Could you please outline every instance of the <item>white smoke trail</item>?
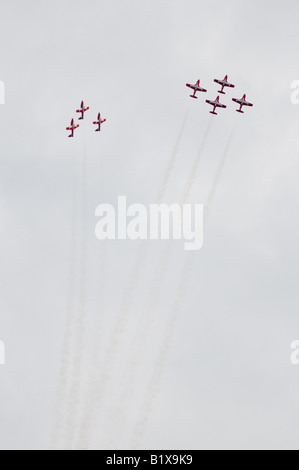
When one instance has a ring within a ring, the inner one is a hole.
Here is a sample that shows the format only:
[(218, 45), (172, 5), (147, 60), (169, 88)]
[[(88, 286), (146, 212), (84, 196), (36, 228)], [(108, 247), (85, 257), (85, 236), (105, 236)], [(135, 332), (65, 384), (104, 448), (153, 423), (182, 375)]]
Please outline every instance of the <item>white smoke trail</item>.
[[(115, 443), (117, 442), (125, 424), (125, 415), (128, 408), (128, 403), (133, 394), (134, 384), (138, 376), (138, 369), (141, 365), (142, 361), (142, 357), (154, 318), (153, 313), (157, 310), (163, 289), (163, 282), (165, 279), (167, 269), (172, 251), (172, 245), (168, 243), (166, 248), (161, 257), (153, 278), (145, 304), (145, 309), (141, 317), (134, 340), (132, 353), (124, 369), (120, 387), (122, 391), (119, 403), (114, 410), (109, 413), (107, 422), (105, 435), (106, 443), (105, 448), (115, 448)], [(195, 180), (198, 167), (211, 129), (212, 118), (207, 127), (202, 140), (200, 148), (197, 154), (189, 174), (186, 185), (183, 192), (182, 203), (186, 203)]]
[(183, 134), (186, 124), (190, 109), (190, 105), (184, 117), (182, 124), (177, 140), (167, 167), (164, 176), (160, 189), (159, 189), (156, 201), (158, 203), (162, 202), (164, 195), (166, 191), (169, 180), (170, 177), (173, 170), (179, 147)]
[(175, 329), (176, 320), (180, 312), (182, 302), (189, 278), (194, 258), (192, 255), (188, 254), (188, 257), (184, 266), (178, 290), (176, 292), (176, 296), (175, 301), (166, 325), (163, 343), (155, 363), (146, 391), (139, 416), (133, 431), (130, 444), (130, 448), (135, 450), (139, 448), (142, 442), (146, 428), (153, 406), (154, 399), (156, 398), (158, 392), (158, 388), (162, 378), (167, 355)]
[(95, 321), (93, 346), (90, 358), (90, 367), (87, 380), (87, 389), (85, 398), (81, 425), (80, 423), (78, 440), (76, 445), (76, 449), (81, 450), (88, 450), (89, 446), (89, 431), (92, 426), (95, 409), (95, 405), (98, 399), (98, 392), (99, 386), (97, 382), (97, 377), (99, 369), (99, 363), (101, 343), (101, 338), (103, 334), (102, 327), (103, 329), (103, 319), (106, 307), (105, 290), (105, 267), (106, 263), (105, 256), (105, 249), (103, 249), (101, 253), (100, 262), (101, 266), (99, 280), (98, 299), (99, 299), (97, 303), (100, 307), (97, 313), (97, 318)]
[[(104, 360), (101, 366), (95, 372), (92, 391), (93, 400), (86, 404), (86, 410), (81, 424), (78, 444), (78, 448), (83, 449), (87, 449), (89, 444), (94, 419), (101, 404), (112, 369), (116, 361), (117, 352), (121, 343), (123, 333), (128, 322), (128, 317), (133, 298), (139, 278), (145, 263), (147, 252), (147, 244), (141, 244), (137, 256), (136, 261), (134, 265), (121, 301), (121, 306), (115, 320), (115, 324), (107, 347), (105, 353)], [(179, 146), (182, 138), (188, 116), (190, 107), (189, 107), (184, 117), (181, 128), (168, 164), (160, 187), (157, 196), (157, 201), (161, 201), (166, 191), (169, 179), (172, 172), (177, 155)]]
[(86, 315), (86, 280), (87, 258), (87, 157), (85, 133), (84, 136), (84, 146), (82, 162), (82, 221), (81, 252), (80, 269), (79, 290), (78, 307), (75, 318), (74, 324), (75, 330), (73, 358), (71, 368), (70, 386), (67, 410), (66, 435), (66, 449), (72, 449), (74, 441), (79, 409), (80, 394), (82, 385), (81, 381), (82, 367), (84, 352), (85, 321)]
[(170, 257), (172, 250), (172, 246), (168, 243), (159, 260), (159, 263), (151, 282), (147, 299), (134, 339), (133, 354), (131, 354), (127, 364), (124, 369), (120, 385), (120, 389), (122, 389), (121, 397), (119, 400), (118, 405), (111, 410), (104, 428), (105, 429), (104, 438), (104, 448), (114, 448), (120, 434), (121, 434), (125, 420), (125, 416), (137, 376), (136, 372), (142, 361), (142, 357), (154, 318), (153, 313), (156, 311), (160, 301)]
[(211, 118), (209, 122), (206, 130), (199, 150), (197, 156), (195, 160), (192, 168), (189, 174), (189, 177), (186, 184), (184, 192), (183, 191), (182, 202), (183, 204), (187, 203), (192, 188), (195, 181), (199, 164), (209, 135), (211, 128), (213, 120), (213, 118)]
[(66, 403), (68, 374), (70, 369), (71, 356), (70, 356), (72, 336), (72, 329), (74, 320), (75, 306), (76, 276), (76, 268), (77, 240), (78, 236), (77, 231), (77, 179), (76, 172), (77, 160), (75, 159), (72, 163), (72, 196), (71, 194), (72, 205), (70, 250), (69, 259), (69, 281), (67, 301), (66, 318), (64, 335), (57, 391), (56, 402), (54, 409), (54, 417), (50, 443), (50, 449), (57, 449), (62, 436), (63, 416)]
[(222, 157), (217, 167), (215, 175), (211, 189), (209, 192), (205, 205), (204, 221), (206, 221), (210, 213), (211, 207), (215, 197), (217, 190), (218, 185), (222, 175), (225, 164), (230, 146), (232, 141), (235, 130), (235, 126), (230, 134)]
[[(164, 370), (168, 352), (171, 344), (171, 340), (174, 332), (177, 318), (181, 310), (188, 282), (192, 269), (195, 257), (188, 254), (184, 265), (173, 306), (170, 312), (165, 331), (162, 347), (155, 362), (154, 368), (147, 387), (144, 399), (138, 419), (131, 436), (131, 449), (138, 449), (142, 442), (146, 428), (153, 406), (154, 401), (157, 395), (159, 386)], [(206, 221), (215, 197), (217, 189), (223, 170), (234, 132), (234, 128), (230, 135), (222, 157), (218, 164), (213, 182), (207, 198), (207, 202), (209, 209), (205, 218)]]
[[(97, 313), (95, 320), (93, 345), (90, 358), (90, 366), (87, 381), (87, 387), (81, 423), (80, 422), (79, 434), (76, 448), (82, 450), (87, 450), (89, 446), (89, 431), (92, 426), (92, 421), (95, 410), (95, 404), (97, 401), (97, 392), (99, 386), (97, 382), (101, 343), (100, 339), (101, 339), (103, 332), (103, 319), (106, 308), (106, 246), (103, 241), (100, 247), (99, 285), (97, 295), (98, 297), (98, 302), (97, 303), (100, 307)], [(103, 188), (104, 184), (103, 165), (102, 158), (100, 155), (100, 200), (103, 200), (104, 194)]]

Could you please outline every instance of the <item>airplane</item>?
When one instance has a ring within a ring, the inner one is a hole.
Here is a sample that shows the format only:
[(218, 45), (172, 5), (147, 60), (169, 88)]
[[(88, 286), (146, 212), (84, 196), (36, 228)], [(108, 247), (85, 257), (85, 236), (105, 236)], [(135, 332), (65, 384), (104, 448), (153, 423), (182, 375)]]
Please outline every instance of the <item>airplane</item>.
[(246, 95), (245, 93), (241, 99), (237, 99), (233, 98), (232, 100), (240, 105), (240, 108), (236, 110), (237, 112), (244, 113), (244, 111), (242, 111), (242, 107), (244, 106), (248, 106), (252, 107), (253, 105), (253, 104), (246, 101)]
[(98, 113), (97, 121), (95, 121), (92, 123), (98, 125), (98, 128), (95, 130), (96, 132), (101, 130), (101, 124), (107, 121), (105, 120), (107, 119), (103, 119), (102, 121), (101, 117), (101, 113)]
[(84, 114), (89, 108), (90, 107), (86, 107), (85, 108), (84, 103), (82, 100), (80, 109), (76, 110), (77, 113), (81, 113), (81, 117), (79, 117), (79, 120), (83, 120), (84, 118)]
[(218, 107), (222, 108), (226, 108), (227, 106), (223, 104), (222, 105), (219, 101), (219, 96), (216, 96), (218, 97), (214, 100), (216, 101), (207, 100), (205, 101), (209, 104), (213, 106), (213, 111), (210, 111), (211, 114), (217, 115), (217, 112), (216, 114), (215, 109)]
[(194, 90), (194, 91), (193, 95), (190, 95), (191, 98), (193, 98), (197, 99), (198, 97), (196, 95), (197, 92), (207, 92), (207, 90), (201, 87), (200, 84), (200, 80), (198, 80), (195, 85), (189, 84), (187, 82), (186, 86)]
[(79, 125), (75, 125), (74, 122), (74, 118), (73, 120), (72, 118), (70, 127), (67, 127), (66, 130), (70, 130), (71, 132), (71, 134), (67, 137), (74, 137), (74, 130), (79, 127)]
[(222, 86), (221, 90), (218, 91), (219, 93), (224, 94), (226, 93), (223, 91), (225, 87), (233, 88), (236, 86), (228, 82), (228, 75), (226, 75), (223, 80), (215, 79), (214, 80), (214, 81)]

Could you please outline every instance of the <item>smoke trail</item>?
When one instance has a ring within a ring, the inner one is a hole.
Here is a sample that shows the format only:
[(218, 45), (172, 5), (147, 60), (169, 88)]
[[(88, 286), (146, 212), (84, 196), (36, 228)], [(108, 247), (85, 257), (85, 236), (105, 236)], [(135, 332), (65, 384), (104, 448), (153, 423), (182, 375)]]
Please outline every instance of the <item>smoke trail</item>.
[(206, 143), (207, 140), (210, 132), (213, 120), (213, 118), (211, 118), (208, 125), (203, 138), (199, 151), (195, 160), (192, 168), (189, 174), (189, 177), (186, 184), (182, 199), (184, 205), (187, 202), (196, 177), (197, 171)]
[[(80, 429), (78, 448), (87, 449), (91, 431), (92, 431), (93, 419), (102, 401), (108, 379), (110, 377), (112, 368), (116, 361), (116, 356), (120, 345), (124, 330), (127, 324), (131, 305), (137, 283), (145, 263), (147, 252), (147, 244), (141, 244), (139, 248), (138, 254), (121, 301), (121, 306), (115, 320), (115, 324), (107, 347), (105, 353), (103, 364), (98, 369), (95, 375), (94, 392), (92, 392), (94, 400), (87, 405), (87, 409), (83, 418)], [(177, 155), (179, 146), (182, 138), (190, 108), (190, 106), (185, 115), (170, 159), (164, 175), (162, 183), (157, 195), (157, 201), (161, 201), (166, 191), (169, 179), (172, 172)]]
[[(97, 401), (97, 392), (98, 388), (97, 379), (101, 344), (100, 339), (103, 333), (102, 329), (103, 325), (103, 318), (106, 307), (106, 298), (105, 294), (106, 282), (106, 252), (105, 243), (102, 241), (100, 248), (99, 284), (98, 293), (98, 301), (97, 303), (100, 307), (95, 320), (94, 334), (93, 347), (91, 353), (90, 370), (89, 368), (87, 388), (81, 424), (80, 424), (78, 441), (76, 447), (77, 449), (88, 450), (89, 431), (92, 425), (92, 420), (95, 409), (95, 404)], [(100, 200), (103, 200), (104, 194), (103, 188), (104, 184), (103, 165), (102, 158), (100, 155), (100, 189)]]
[[(161, 257), (157, 268), (155, 271), (147, 299), (145, 303), (145, 309), (141, 317), (134, 340), (134, 345), (132, 353), (124, 370), (121, 382), (121, 387), (123, 391), (118, 405), (114, 411), (114, 417), (109, 416), (109, 421), (110, 433), (105, 433), (108, 448), (110, 447), (115, 448), (113, 441), (117, 442), (123, 428), (125, 420), (125, 413), (128, 406), (128, 402), (132, 396), (134, 385), (134, 381), (137, 377), (137, 370), (141, 364), (143, 351), (144, 351), (154, 317), (152, 313), (157, 310), (163, 289), (163, 285), (172, 250), (172, 245), (168, 243), (166, 249)], [(189, 174), (182, 198), (183, 204), (187, 202), (193, 184), (195, 180), (197, 169), (202, 156), (211, 127), (212, 118), (208, 124), (199, 149)]]
[(209, 215), (211, 208), (213, 202), (216, 194), (218, 185), (222, 175), (226, 160), (227, 156), (232, 140), (235, 131), (235, 127), (234, 127), (230, 134), (228, 139), (227, 144), (222, 157), (218, 165), (211, 189), (208, 195), (208, 197), (205, 205), (205, 209), (204, 220), (206, 221)]
[(105, 252), (103, 248), (100, 259), (101, 269), (99, 278), (100, 282), (98, 293), (98, 300), (97, 305), (101, 305), (97, 313), (97, 318), (95, 323), (93, 347), (91, 352), (90, 361), (90, 369), (88, 373), (87, 391), (86, 394), (82, 418), (82, 423), (80, 424), (78, 441), (75, 447), (79, 450), (88, 450), (89, 444), (89, 430), (92, 425), (93, 416), (95, 412), (95, 405), (98, 399), (97, 395), (99, 386), (97, 383), (97, 378), (99, 367), (99, 362), (101, 342), (100, 341), (103, 333), (102, 329), (103, 325), (103, 318), (106, 306), (105, 297), (105, 267), (106, 263), (105, 258)]
[(182, 124), (177, 140), (175, 144), (171, 158), (168, 163), (160, 189), (158, 192), (157, 198), (156, 200), (158, 204), (162, 201), (168, 185), (169, 179), (173, 170), (179, 147), (183, 134), (186, 124), (190, 109), (190, 105), (184, 117)]
[[(147, 423), (153, 407), (153, 403), (156, 397), (163, 373), (169, 349), (171, 344), (171, 340), (174, 332), (177, 318), (181, 310), (186, 290), (188, 280), (191, 273), (195, 257), (187, 255), (188, 256), (184, 265), (175, 300), (168, 319), (165, 331), (164, 339), (162, 347), (155, 362), (154, 368), (148, 384), (145, 396), (137, 422), (132, 433), (131, 442), (132, 449), (138, 449), (143, 439)], [(211, 208), (223, 170), (234, 132), (234, 128), (230, 135), (222, 157), (217, 167), (215, 176), (207, 198), (208, 207)], [(207, 220), (210, 210), (206, 214), (205, 220)]]
[(72, 329), (74, 318), (76, 275), (77, 232), (77, 188), (76, 167), (77, 163), (75, 159), (72, 165), (72, 196), (71, 194), (72, 205), (70, 250), (69, 259), (69, 281), (66, 314), (66, 319), (59, 375), (56, 402), (54, 409), (54, 417), (50, 443), (50, 449), (57, 449), (61, 436), (63, 420), (63, 411), (66, 403), (67, 391), (67, 378), (70, 367), (70, 355), (72, 335)]
[[(122, 431), (125, 419), (125, 413), (127, 409), (127, 405), (132, 395), (132, 390), (134, 387), (134, 379), (137, 379), (136, 370), (141, 365), (143, 351), (144, 351), (154, 318), (153, 313), (157, 310), (163, 290), (163, 283), (165, 280), (170, 257), (172, 250), (172, 245), (168, 243), (159, 260), (159, 263), (152, 279), (144, 310), (140, 320), (134, 340), (134, 345), (133, 352), (125, 368), (121, 381), (120, 387), (123, 391), (119, 400), (119, 405), (113, 410), (114, 416), (109, 416), (108, 422), (105, 426), (105, 443), (104, 448), (110, 447), (114, 448), (118, 438)], [(110, 433), (107, 431), (110, 427)]]
[(193, 263), (194, 258), (189, 255), (184, 266), (178, 290), (176, 292), (176, 296), (174, 304), (165, 329), (165, 333), (162, 347), (157, 357), (153, 371), (148, 384), (140, 414), (132, 434), (130, 448), (134, 449), (138, 449), (143, 439), (147, 423), (152, 410), (154, 400), (158, 392), (158, 388), (162, 378), (167, 355), (175, 329), (176, 320), (180, 312), (183, 298)]
[(84, 352), (85, 319), (86, 315), (86, 279), (87, 257), (87, 169), (87, 158), (85, 134), (84, 135), (84, 148), (82, 162), (82, 227), (81, 250), (79, 290), (78, 307), (75, 318), (75, 331), (73, 360), (71, 368), (71, 381), (68, 401), (66, 431), (66, 448), (71, 450), (74, 441), (76, 425), (78, 414), (79, 401), (81, 389), (81, 382), (82, 364)]

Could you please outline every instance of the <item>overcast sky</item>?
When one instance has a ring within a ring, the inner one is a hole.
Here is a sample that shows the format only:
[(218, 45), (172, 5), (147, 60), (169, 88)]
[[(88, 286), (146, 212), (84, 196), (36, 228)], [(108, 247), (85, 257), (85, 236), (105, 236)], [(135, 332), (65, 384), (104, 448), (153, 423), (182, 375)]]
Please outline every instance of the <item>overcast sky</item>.
[[(299, 338), (298, 243), (299, 106), (290, 103), (292, 81), (299, 80), (298, 59), (298, 26), (299, 6), (297, 1), (142, 0), (34, 1), (2, 0), (0, 22), (0, 77), (6, 88), (5, 104), (0, 106), (0, 215), (1, 258), (0, 339), (6, 346), (6, 366), (0, 366), (0, 449), (47, 449), (53, 434), (60, 449), (69, 445), (69, 427), (74, 428), (73, 448), (78, 448), (86, 410), (90, 413), (87, 448), (130, 449), (135, 441), (143, 449), (299, 449), (299, 368), (290, 363), (290, 343)], [(126, 195), (129, 203), (154, 204), (187, 111), (186, 124), (163, 200), (168, 203), (181, 203), (184, 189), (208, 128), (209, 131), (188, 202), (206, 203), (230, 134), (235, 129), (205, 227), (204, 246), (200, 252), (185, 253), (182, 242), (154, 242), (100, 241), (95, 238), (95, 207), (103, 202), (116, 205), (118, 195)], [(59, 373), (70, 285), (73, 280), (75, 287), (71, 293), (75, 315), (83, 314), (69, 329), (71, 364), (78, 362), (78, 373), (67, 371), (65, 392), (77, 389), (75, 401), (62, 404), (59, 395)], [(229, 107), (213, 117), (204, 99), (216, 99), (218, 87), (212, 80), (227, 74), (236, 87), (220, 98)], [(90, 108), (74, 139), (68, 139), (66, 128), (83, 98)], [(82, 235), (82, 161), (87, 157), (86, 244)], [(199, 79), (208, 92), (193, 101), (185, 84)], [(240, 115), (230, 98), (244, 95), (255, 105)], [(128, 294), (129, 280), (141, 250), (145, 258)], [(173, 305), (182, 287), (181, 305), (175, 322), (171, 322)], [(92, 122), (100, 111), (107, 120), (99, 134)], [(62, 414), (59, 430), (52, 427), (57, 414), (57, 392)], [(186, 259), (192, 259), (183, 289), (181, 280)], [(77, 241), (75, 256), (69, 252), (73, 233)], [(76, 229), (72, 232), (72, 204), (75, 203)], [(85, 347), (76, 348), (81, 329)], [(74, 174), (76, 197), (71, 197)], [(106, 353), (115, 340), (113, 354)], [(135, 426), (142, 421), (140, 434)], [(164, 270), (158, 267), (165, 258)]]

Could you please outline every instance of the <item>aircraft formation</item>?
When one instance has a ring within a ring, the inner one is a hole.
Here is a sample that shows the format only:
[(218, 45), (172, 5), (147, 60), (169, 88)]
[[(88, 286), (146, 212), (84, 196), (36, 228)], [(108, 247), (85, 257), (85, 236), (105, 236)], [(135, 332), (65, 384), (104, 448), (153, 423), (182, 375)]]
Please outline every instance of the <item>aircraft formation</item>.
[[(82, 120), (84, 119), (84, 115), (87, 110), (90, 108), (85, 106), (83, 101), (82, 100), (80, 108), (76, 110), (76, 112), (81, 114), (81, 115), (78, 119), (78, 120)], [(72, 132), (71, 133), (68, 137), (70, 138), (74, 137), (74, 132), (79, 126), (79, 124), (75, 124), (74, 119), (72, 119), (71, 122), (70, 126), (65, 129)], [(97, 132), (101, 130), (101, 124), (105, 122), (107, 120), (101, 118), (101, 113), (98, 113), (97, 120), (92, 123), (98, 126), (95, 130)]]
[[(218, 90), (218, 93), (225, 94), (224, 90), (226, 87), (231, 88), (235, 88), (234, 84), (228, 82), (228, 76), (226, 75), (223, 80), (217, 79), (213, 79), (217, 84), (221, 85), (221, 90)], [(236, 102), (240, 107), (236, 111), (243, 114), (245, 112), (242, 110), (243, 106), (247, 106), (251, 107), (254, 105), (246, 100), (246, 94), (244, 94), (241, 99), (233, 98), (232, 97), (232, 101)], [(220, 103), (220, 96), (218, 95), (214, 101), (210, 100), (205, 100), (209, 105), (213, 106), (213, 111), (210, 111), (211, 114), (216, 115), (218, 114), (214, 111), (218, 108), (228, 108), (225, 104)], [(207, 90), (200, 85), (200, 80), (198, 80), (195, 85), (187, 83), (186, 86), (192, 89), (194, 93), (190, 97), (195, 99), (199, 98), (196, 95), (197, 92), (207, 92)]]
[[(228, 82), (228, 75), (226, 75), (223, 80), (218, 79), (214, 79), (214, 81), (222, 87), (217, 93), (225, 95), (226, 94), (224, 90), (226, 88), (235, 88), (234, 84)], [(246, 93), (240, 99), (236, 98), (232, 98), (232, 101), (239, 105), (239, 109), (236, 109), (236, 111), (243, 114), (245, 112), (241, 109), (245, 106), (251, 107), (254, 105), (246, 100)], [(194, 99), (198, 99), (197, 92), (207, 92), (207, 89), (203, 88), (200, 84), (200, 79), (194, 85), (189, 83), (185, 85), (193, 90), (193, 94), (189, 96)], [(213, 111), (210, 111), (210, 114), (217, 115), (216, 108), (227, 108), (227, 106), (220, 102), (220, 96), (218, 95), (215, 100), (206, 100), (206, 102), (213, 107)], [(85, 112), (89, 110), (89, 107), (84, 105), (84, 103), (82, 100), (80, 108), (75, 111), (80, 114), (79, 120), (83, 120)], [(75, 123), (74, 119), (72, 119), (69, 127), (65, 128), (72, 133), (67, 137), (74, 137), (74, 132), (80, 125)], [(92, 123), (98, 126), (95, 130), (97, 132), (101, 131), (101, 125), (107, 120), (101, 118), (101, 113), (98, 113), (97, 120)]]

